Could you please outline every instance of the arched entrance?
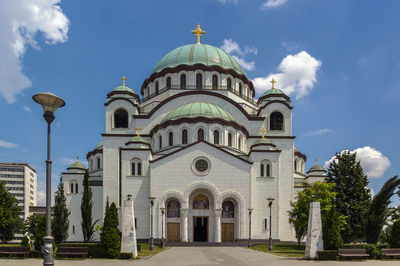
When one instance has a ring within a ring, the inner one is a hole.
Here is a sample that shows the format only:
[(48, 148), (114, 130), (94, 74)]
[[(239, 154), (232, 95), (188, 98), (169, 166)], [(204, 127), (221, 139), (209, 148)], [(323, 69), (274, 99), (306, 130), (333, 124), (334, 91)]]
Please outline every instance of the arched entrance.
[(214, 236), (213, 238), (214, 230), (214, 213), (213, 208), (214, 204), (214, 200), (211, 193), (205, 189), (199, 189), (193, 192), (192, 192), (189, 198), (189, 218), (188, 216), (189, 224), (189, 241), (194, 242), (210, 242), (214, 241)]
[(166, 203), (166, 225), (167, 241), (170, 242), (179, 242), (180, 240), (180, 224), (181, 208), (180, 203), (177, 199), (173, 198), (170, 198)]
[(235, 229), (237, 226), (237, 222), (236, 218), (237, 214), (237, 206), (236, 202), (232, 199), (225, 199), (222, 204), (222, 221), (221, 230), (221, 241), (224, 242), (234, 242), (236, 237)]

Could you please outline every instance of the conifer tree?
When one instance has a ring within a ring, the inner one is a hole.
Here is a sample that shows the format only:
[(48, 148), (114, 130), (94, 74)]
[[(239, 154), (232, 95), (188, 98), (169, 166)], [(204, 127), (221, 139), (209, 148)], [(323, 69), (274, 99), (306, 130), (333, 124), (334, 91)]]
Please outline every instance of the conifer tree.
[(92, 241), (95, 230), (95, 225), (99, 220), (92, 222), (93, 220), (92, 211), (93, 205), (92, 198), (93, 194), (91, 189), (89, 185), (89, 175), (87, 169), (84, 175), (83, 186), (84, 189), (81, 204), (81, 212), (82, 220), (81, 225), (83, 234), (84, 242), (87, 243)]
[(339, 217), (338, 213), (337, 213), (335, 204), (332, 204), (332, 205), (324, 220), (323, 225), (323, 229), (324, 249), (327, 250), (336, 250), (342, 245), (343, 241), (341, 235), (341, 230), (343, 226), (344, 225)]
[(366, 231), (366, 241), (372, 244), (376, 244), (378, 240), (383, 227), (389, 214), (388, 211), (388, 207), (391, 202), (390, 199), (395, 193), (396, 188), (400, 185), (400, 179), (398, 179), (398, 176), (394, 176), (385, 182), (378, 194), (373, 198), (371, 206), (367, 216)]
[(119, 224), (118, 213), (115, 203), (112, 203), (108, 208), (108, 198), (107, 200), (106, 211), (103, 225), (101, 235), (101, 242), (106, 256), (110, 258), (115, 258), (119, 256), (120, 252), (121, 234), (118, 228)]
[(0, 182), (0, 241), (4, 243), (8, 241), (13, 239), (15, 234), (23, 228), (23, 221), (19, 216), (22, 208), (18, 206), (18, 202), (12, 194), (8, 192), (3, 182)]
[(345, 151), (339, 154), (336, 154), (335, 158), (330, 164), (328, 168), (328, 173), (327, 182), (337, 183), (334, 189), (336, 193), (335, 203), (338, 214), (347, 216), (345, 228), (341, 232), (342, 238), (345, 243), (364, 239), (365, 233), (366, 218), (370, 207), (371, 201), (369, 191), (367, 187), (368, 183), (367, 177), (364, 173), (359, 161), (356, 160), (356, 153), (352, 153), (349, 151)]
[(392, 226), (391, 237), (390, 235), (389, 243), (392, 249), (393, 248), (400, 248), (400, 220), (398, 220), (394, 222)]
[(30, 216), (29, 216), (25, 222), (25, 232), (27, 232), (30, 236), (30, 237), (33, 241), (33, 245), (34, 249), (39, 250), (40, 250), (44, 243), (43, 242), (43, 238), (46, 234), (46, 216), (42, 214), (34, 214)]
[(70, 212), (67, 207), (65, 194), (64, 191), (64, 187), (63, 183), (60, 178), (60, 182), (58, 186), (58, 190), (56, 191), (54, 201), (55, 201), (54, 206), (54, 211), (52, 223), (52, 235), (53, 233), (55, 243), (58, 244), (64, 242), (68, 237), (69, 219)]

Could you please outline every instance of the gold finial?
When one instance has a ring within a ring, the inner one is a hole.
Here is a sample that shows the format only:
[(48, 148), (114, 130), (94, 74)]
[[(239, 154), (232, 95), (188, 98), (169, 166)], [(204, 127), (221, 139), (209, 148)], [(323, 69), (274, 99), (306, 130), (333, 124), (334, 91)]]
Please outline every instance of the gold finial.
[(123, 86), (127, 86), (125, 84), (126, 79), (127, 80), (124, 74), (123, 77), (121, 79), (123, 82)]
[(262, 139), (264, 139), (264, 136), (266, 131), (263, 127), (261, 131), (262, 135)]
[(316, 165), (318, 165), (318, 156), (316, 159)]
[(76, 161), (77, 162), (79, 162), (79, 158), (77, 154)]
[(137, 136), (140, 136), (140, 132), (141, 128), (139, 126), (136, 128), (137, 134)]
[(200, 36), (207, 33), (205, 32), (207, 31), (204, 31), (201, 29), (199, 24), (198, 23), (196, 29), (191, 31), (191, 33), (192, 33), (197, 36), (197, 44), (200, 44)]
[(275, 82), (274, 78), (270, 81), (272, 84), (272, 89), (275, 89), (274, 84), (275, 86), (276, 80)]

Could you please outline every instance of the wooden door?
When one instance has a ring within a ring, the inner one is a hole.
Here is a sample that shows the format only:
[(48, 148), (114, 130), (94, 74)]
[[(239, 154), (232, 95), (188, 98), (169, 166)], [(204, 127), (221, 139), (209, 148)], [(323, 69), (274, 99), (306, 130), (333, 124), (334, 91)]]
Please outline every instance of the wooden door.
[(222, 242), (234, 242), (234, 223), (222, 223), (222, 234), (221, 238)]
[(167, 223), (167, 241), (170, 242), (179, 242), (180, 240), (180, 223)]

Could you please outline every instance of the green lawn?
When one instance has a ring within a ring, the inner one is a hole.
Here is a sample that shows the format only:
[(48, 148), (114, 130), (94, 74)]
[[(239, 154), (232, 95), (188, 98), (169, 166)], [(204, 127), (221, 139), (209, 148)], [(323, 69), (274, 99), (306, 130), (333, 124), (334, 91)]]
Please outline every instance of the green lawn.
[(149, 250), (149, 244), (147, 243), (139, 243), (141, 246), (141, 251), (138, 252), (138, 259), (139, 259), (152, 255), (154, 255), (165, 250), (167, 249), (165, 248), (161, 248), (155, 245), (154, 246), (154, 250), (152, 251)]
[[(299, 250), (297, 245), (273, 245), (273, 247), (271, 253), (277, 255), (281, 256), (290, 257), (303, 258), (305, 254), (305, 246), (301, 245)], [(251, 247), (253, 249), (258, 251), (267, 252), (271, 252), (269, 251), (268, 250), (268, 244), (261, 244), (263, 245), (258, 245)]]

